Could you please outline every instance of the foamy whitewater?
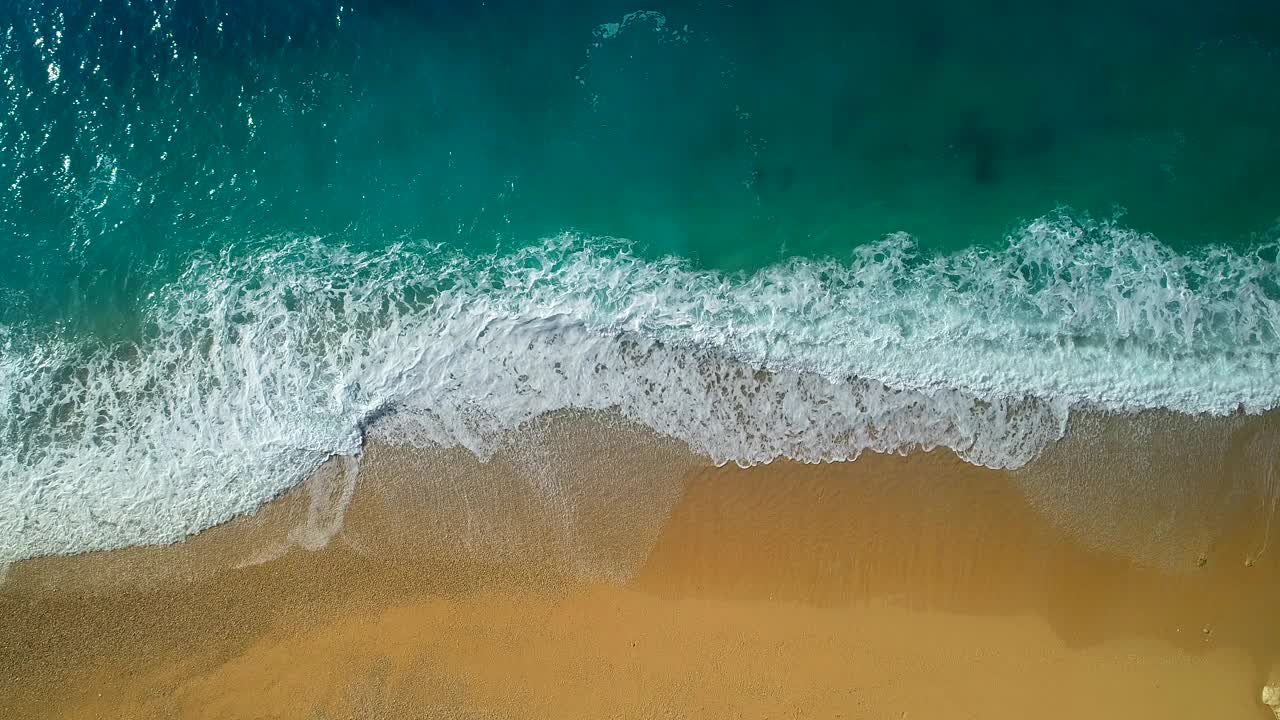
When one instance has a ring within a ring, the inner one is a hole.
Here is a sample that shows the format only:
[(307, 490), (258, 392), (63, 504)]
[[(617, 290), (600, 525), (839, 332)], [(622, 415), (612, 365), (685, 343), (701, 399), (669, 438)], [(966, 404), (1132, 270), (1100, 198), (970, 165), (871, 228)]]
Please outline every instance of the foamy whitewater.
[(678, 439), (718, 463), (757, 464), (783, 457), (809, 462), (847, 460), (866, 450), (887, 452), (947, 446), (969, 462), (995, 467), (1020, 467), (1064, 433), (1070, 411), (1085, 406), (1119, 413), (1160, 407), (1186, 413), (1260, 412), (1280, 405), (1280, 293), (1274, 244), (1244, 256), (1222, 248), (1190, 257), (1116, 224), (1073, 220), (1064, 214), (1036, 220), (1010, 236), (1004, 248), (925, 258), (905, 234), (857, 248), (847, 260), (791, 260), (746, 275), (699, 270), (679, 259), (640, 260), (621, 242), (565, 234), (505, 255), (469, 257), (441, 248), (404, 244), (376, 253), (351, 253), (331, 238), (276, 239), (271, 251), (203, 257), (147, 304), (148, 334), (136, 345), (103, 347), (29, 338), (9, 329), (0, 354), (0, 401), (5, 408), (0, 449), (0, 561), (172, 541), (250, 511), (292, 486), (334, 455), (357, 455), (366, 439), (423, 446), (462, 446), (484, 459), (527, 420), (560, 409), (609, 409)]

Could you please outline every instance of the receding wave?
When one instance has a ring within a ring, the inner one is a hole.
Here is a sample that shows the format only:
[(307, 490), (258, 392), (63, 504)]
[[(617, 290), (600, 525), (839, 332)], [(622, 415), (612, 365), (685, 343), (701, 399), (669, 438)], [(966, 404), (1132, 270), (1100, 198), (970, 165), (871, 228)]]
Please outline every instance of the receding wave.
[(354, 253), (328, 238), (275, 239), (263, 250), (234, 249), (194, 260), (183, 276), (147, 301), (148, 330), (138, 343), (106, 347), (68, 340), (40, 340), (18, 328), (0, 332), (0, 441), (0, 561), (175, 540), (255, 508), (298, 482), (330, 456), (357, 454), (366, 437), (407, 444), (463, 446), (485, 459), (523, 422), (562, 409), (611, 409), (681, 441), (718, 463), (756, 464), (783, 457), (809, 462), (852, 459), (865, 450), (888, 452), (947, 446), (969, 462), (995, 467), (1021, 467), (1063, 434), (1073, 408), (1126, 412), (1160, 408), (1191, 414), (1257, 413), (1280, 405), (1280, 289), (1275, 244), (1241, 254), (1222, 248), (1186, 256), (1116, 223), (1078, 220), (1061, 213), (1026, 224), (998, 248), (930, 257), (905, 234), (856, 248), (845, 259), (791, 259), (748, 275), (707, 271), (675, 258), (643, 260), (621, 242), (566, 234), (509, 253), (470, 258), (439, 246), (402, 244), (377, 253)]

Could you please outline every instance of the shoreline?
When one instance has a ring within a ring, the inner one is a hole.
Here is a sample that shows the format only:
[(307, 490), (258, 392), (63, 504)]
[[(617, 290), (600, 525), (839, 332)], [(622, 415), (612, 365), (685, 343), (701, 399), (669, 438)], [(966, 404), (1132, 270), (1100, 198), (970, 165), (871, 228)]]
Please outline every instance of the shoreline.
[[(550, 418), (485, 464), (465, 453), (369, 446), (352, 495), (336, 467), (249, 516), (199, 534), (183, 544), (17, 562), (0, 588), (0, 618), (9, 629), (0, 643), (0, 665), (13, 669), (0, 698), (5, 717), (501, 717), (702, 716), (929, 717), (941, 708), (957, 717), (1267, 717), (1258, 697), (1263, 684), (1280, 682), (1280, 631), (1270, 619), (1280, 602), (1280, 550), (1258, 543), (1275, 511), (1265, 495), (1249, 498), (1242, 472), (1256, 439), (1271, 439), (1271, 420), (1228, 435), (1229, 460), (1215, 478), (1180, 459), (1187, 478), (1167, 477), (1166, 506), (1138, 493), (1128, 508), (1081, 477), (1063, 491), (1080, 506), (1066, 509), (1046, 487), (1063, 477), (1055, 465), (1032, 474), (968, 466), (946, 451), (893, 456), (869, 454), (850, 463), (714, 468), (671, 440), (591, 416)], [(1163, 528), (1159, 557), (1118, 529), (1103, 537), (1089, 527), (1125, 527), (1121, 519), (1144, 519), (1132, 532)]]

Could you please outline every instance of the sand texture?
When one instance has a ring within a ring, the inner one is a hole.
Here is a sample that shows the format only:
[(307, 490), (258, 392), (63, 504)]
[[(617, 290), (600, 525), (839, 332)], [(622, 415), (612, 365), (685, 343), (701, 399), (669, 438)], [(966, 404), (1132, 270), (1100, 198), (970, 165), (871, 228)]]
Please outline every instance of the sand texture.
[[(1176, 492), (1161, 505), (1139, 491), (1117, 494), (1115, 484), (1151, 482), (1132, 472), (1093, 492), (1065, 455), (1015, 473), (973, 467), (942, 451), (812, 466), (781, 462), (749, 469), (711, 467), (674, 443), (592, 417), (547, 422), (485, 464), (464, 453), (370, 446), (353, 489), (339, 464), (263, 510), (174, 546), (29, 561), (12, 566), (0, 590), (0, 718), (395, 718), (1202, 718), (1266, 720), (1261, 688), (1280, 683), (1280, 550), (1272, 537), (1274, 420), (1233, 426), (1222, 433), (1222, 451), (1192, 447), (1204, 466), (1177, 462), (1188, 478), (1164, 478)], [(1123, 455), (1133, 443), (1094, 450)]]

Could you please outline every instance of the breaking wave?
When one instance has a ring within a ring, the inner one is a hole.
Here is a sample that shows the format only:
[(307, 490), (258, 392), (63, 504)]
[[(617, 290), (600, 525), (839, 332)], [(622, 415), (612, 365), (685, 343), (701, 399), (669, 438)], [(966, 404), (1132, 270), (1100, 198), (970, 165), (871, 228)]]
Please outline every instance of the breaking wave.
[(330, 456), (358, 454), (366, 438), (425, 446), (463, 446), (484, 459), (527, 420), (561, 409), (609, 409), (678, 439), (718, 463), (757, 464), (783, 457), (809, 462), (847, 460), (867, 450), (891, 453), (947, 446), (972, 464), (1019, 468), (1064, 434), (1071, 411), (1084, 407), (1122, 414), (1157, 408), (1192, 414), (1259, 413), (1280, 404), (1280, 281), (1275, 244), (1243, 254), (1219, 247), (1187, 256), (1117, 223), (1076, 219), (1060, 213), (1026, 224), (998, 247), (930, 257), (904, 233), (856, 249), (844, 259), (791, 259), (747, 275), (702, 270), (682, 259), (643, 260), (625, 242), (566, 234), (504, 254), (470, 257), (439, 246), (401, 244), (379, 252), (357, 253), (324, 238), (277, 239), (194, 259), (182, 277), (147, 300), (147, 332), (135, 343), (107, 346), (0, 328), (0, 561), (176, 540), (255, 508), (302, 480)]

